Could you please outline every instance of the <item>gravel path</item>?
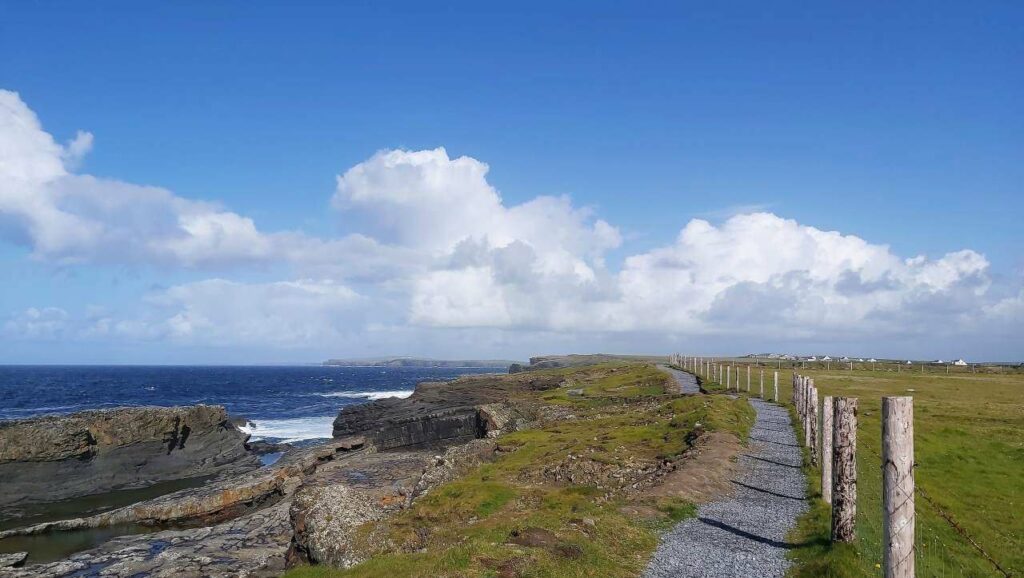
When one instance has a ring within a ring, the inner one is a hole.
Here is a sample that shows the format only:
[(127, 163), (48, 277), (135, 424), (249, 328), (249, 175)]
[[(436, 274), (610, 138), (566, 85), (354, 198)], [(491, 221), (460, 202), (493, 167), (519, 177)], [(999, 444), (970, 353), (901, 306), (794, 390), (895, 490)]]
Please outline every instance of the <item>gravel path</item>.
[(658, 368), (670, 374), (677, 383), (682, 394), (696, 394), (700, 393), (696, 378), (693, 374), (686, 372), (674, 369), (665, 365), (657, 365)]
[(778, 405), (751, 398), (750, 402), (756, 410), (757, 418), (749, 439), (749, 444), (739, 458), (734, 493), (728, 498), (700, 506), (696, 518), (684, 520), (664, 536), (644, 575), (651, 578), (676, 577), (719, 577), (752, 576), (763, 578), (783, 576), (790, 563), (784, 558), (788, 547), (784, 537), (795, 524), (797, 517), (807, 509), (805, 479), (801, 471), (801, 453), (787, 411)]

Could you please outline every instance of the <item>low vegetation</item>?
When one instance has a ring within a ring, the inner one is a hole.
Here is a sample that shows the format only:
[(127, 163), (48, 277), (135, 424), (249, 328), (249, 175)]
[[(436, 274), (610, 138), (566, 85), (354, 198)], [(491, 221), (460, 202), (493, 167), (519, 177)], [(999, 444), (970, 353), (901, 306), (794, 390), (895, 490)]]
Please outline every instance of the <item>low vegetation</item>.
[(671, 393), (669, 378), (651, 364), (616, 362), (589, 367), (546, 370), (565, 378), (560, 388), (537, 394), (554, 418), (536, 428), (500, 437), (500, 457), (457, 480), (438, 488), (392, 519), (363, 525), (359, 532), (389, 546), (364, 563), (347, 570), (318, 567), (296, 568), (287, 575), (292, 578), (333, 577), (458, 576), (638, 576), (656, 546), (658, 532), (695, 513), (694, 506), (676, 497), (645, 491), (652, 473), (679, 458), (701, 431), (730, 432), (745, 440), (755, 414), (746, 402), (723, 396), (682, 397)]

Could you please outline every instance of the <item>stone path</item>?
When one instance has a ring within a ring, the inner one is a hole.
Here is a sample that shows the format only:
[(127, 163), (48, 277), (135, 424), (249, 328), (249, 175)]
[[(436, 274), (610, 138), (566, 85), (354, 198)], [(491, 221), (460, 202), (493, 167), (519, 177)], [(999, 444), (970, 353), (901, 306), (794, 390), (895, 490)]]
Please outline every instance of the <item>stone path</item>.
[(674, 379), (678, 385), (682, 394), (698, 394), (700, 392), (696, 377), (690, 373), (674, 369), (665, 365), (657, 365), (658, 368), (670, 374)]
[(805, 479), (801, 471), (801, 452), (787, 411), (778, 405), (751, 398), (757, 417), (746, 450), (739, 456), (733, 494), (727, 498), (701, 506), (696, 517), (682, 522), (664, 536), (644, 575), (649, 578), (754, 576), (758, 578), (783, 577), (788, 567), (786, 535), (807, 508)]

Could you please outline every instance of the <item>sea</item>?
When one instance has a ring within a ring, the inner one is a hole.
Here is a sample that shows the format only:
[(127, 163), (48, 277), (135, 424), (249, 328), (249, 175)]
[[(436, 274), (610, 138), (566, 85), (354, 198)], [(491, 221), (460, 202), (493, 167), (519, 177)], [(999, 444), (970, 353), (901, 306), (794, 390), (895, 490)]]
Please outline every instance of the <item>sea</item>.
[(495, 372), (494, 368), (419, 368), (303, 366), (38, 366), (0, 366), (0, 420), (18, 419), (47, 414), (66, 414), (84, 410), (128, 406), (178, 406), (200, 404), (223, 405), (232, 417), (244, 418), (249, 422), (241, 428), (252, 435), (251, 440), (304, 444), (331, 437), (332, 422), (342, 407), (390, 397), (409, 397), (419, 382), (448, 380), (463, 375)]

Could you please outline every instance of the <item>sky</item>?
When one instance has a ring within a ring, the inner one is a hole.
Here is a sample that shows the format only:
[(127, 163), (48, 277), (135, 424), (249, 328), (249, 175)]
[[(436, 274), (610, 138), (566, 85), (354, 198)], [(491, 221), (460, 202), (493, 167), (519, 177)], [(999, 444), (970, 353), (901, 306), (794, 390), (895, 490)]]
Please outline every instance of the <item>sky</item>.
[(333, 357), (399, 355), (522, 359), (535, 354), (579, 352), (731, 354), (773, 351), (895, 357), (1020, 361), (1024, 356), (1024, 35), (1021, 3), (569, 2), (494, 3), (32, 2), (0, 4), (0, 363), (307, 363)]

